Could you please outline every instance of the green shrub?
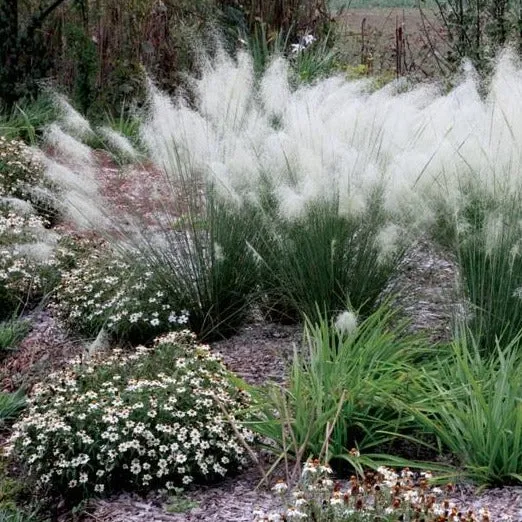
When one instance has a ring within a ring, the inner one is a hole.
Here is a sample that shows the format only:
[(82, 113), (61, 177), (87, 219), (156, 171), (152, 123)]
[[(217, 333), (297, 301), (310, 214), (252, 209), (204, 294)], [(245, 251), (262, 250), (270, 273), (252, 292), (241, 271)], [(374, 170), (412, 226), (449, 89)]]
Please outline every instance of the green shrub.
[(481, 484), (493, 486), (522, 480), (522, 406), (520, 402), (522, 391), (522, 355), (517, 348), (517, 339), (506, 345), (496, 343), (495, 348), (488, 351), (488, 355), (482, 354), (478, 343), (469, 332), (452, 343), (450, 357), (440, 357), (438, 361), (438, 372), (432, 373), (421, 370), (418, 389), (412, 392), (417, 399), (408, 407), (421, 427), (437, 436), (445, 448), (457, 457), (463, 474)]
[[(196, 345), (192, 334), (186, 332), (172, 333), (157, 340), (152, 348), (139, 347), (135, 352), (112, 351), (108, 354), (97, 354), (82, 365), (78, 359), (67, 368), (36, 387), (30, 400), (27, 412), (15, 426), (10, 440), (12, 453), (24, 464), (28, 477), (36, 481), (37, 488), (63, 494), (70, 502), (122, 489), (143, 491), (160, 486), (169, 489), (190, 484), (195, 480), (210, 480), (221, 477), (245, 462), (244, 449), (235, 439), (234, 431), (226, 419), (241, 417), (241, 411), (248, 401), (247, 396), (229, 380), (230, 376), (217, 357), (204, 346)], [(239, 427), (243, 437), (250, 439), (250, 432)]]
[(406, 334), (406, 325), (397, 321), (396, 313), (383, 306), (357, 327), (354, 313), (346, 312), (338, 317), (335, 328), (326, 318), (316, 324), (308, 321), (305, 328), (305, 339), (302, 353), (296, 352), (286, 388), (272, 385), (256, 389), (253, 393), (257, 409), (253, 416), (251, 428), (272, 441), (268, 448), (282, 457), (304, 458), (345, 459), (353, 463), (350, 454), (351, 449), (357, 448), (362, 452), (392, 439), (393, 434), (409, 429), (410, 416), (401, 414), (402, 407), (395, 409), (393, 398), (405, 397), (412, 370), (412, 363), (426, 352), (425, 345), (419, 338)]

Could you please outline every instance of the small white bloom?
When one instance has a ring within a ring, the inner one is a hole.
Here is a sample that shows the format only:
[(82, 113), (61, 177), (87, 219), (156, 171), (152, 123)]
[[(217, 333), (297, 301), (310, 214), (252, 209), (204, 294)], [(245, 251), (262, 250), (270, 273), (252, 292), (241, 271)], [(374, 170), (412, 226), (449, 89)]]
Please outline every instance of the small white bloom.
[(349, 311), (345, 311), (337, 316), (335, 323), (335, 328), (340, 332), (344, 334), (351, 334), (355, 332), (357, 328), (358, 323), (357, 316), (353, 312)]
[(279, 482), (271, 489), (275, 492), (279, 494), (281, 494), (287, 491), (288, 490), (288, 486), (286, 483), (282, 482)]

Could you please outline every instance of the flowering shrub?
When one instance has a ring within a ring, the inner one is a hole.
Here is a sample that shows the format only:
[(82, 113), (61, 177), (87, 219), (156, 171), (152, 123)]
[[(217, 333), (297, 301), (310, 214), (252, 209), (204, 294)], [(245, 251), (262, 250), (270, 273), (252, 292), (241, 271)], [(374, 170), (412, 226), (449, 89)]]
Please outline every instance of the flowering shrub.
[(15, 198), (30, 202), (42, 215), (48, 218), (56, 217), (57, 212), (45, 191), (55, 191), (56, 188), (45, 175), (43, 166), (23, 142), (15, 140), (8, 140), (0, 135), (0, 198)]
[[(131, 263), (110, 251), (105, 243), (98, 241), (97, 250), (89, 252), (62, 273), (61, 284), (57, 287), (55, 308), (71, 328), (88, 335), (95, 335), (103, 326), (110, 333), (118, 337), (138, 342), (148, 341), (160, 333), (178, 328), (188, 322), (188, 312), (174, 310), (168, 296), (155, 281), (153, 273), (141, 262)], [(66, 264), (71, 264), (71, 254), (62, 248), (60, 258)]]
[[(241, 409), (248, 404), (248, 396), (230, 382), (228, 373), (217, 357), (205, 346), (197, 345), (191, 332), (185, 331), (169, 334), (156, 340), (152, 348), (139, 347), (132, 354), (115, 349), (109, 354), (100, 354), (85, 363), (75, 359), (67, 369), (49, 377), (48, 381), (35, 387), (27, 412), (15, 426), (10, 441), (9, 452), (25, 463), (28, 476), (36, 481), (36, 488), (64, 494), (72, 500), (121, 489), (146, 490), (153, 487), (173, 488), (186, 485), (197, 479), (212, 480), (245, 463), (244, 449), (235, 439), (234, 431), (226, 417), (241, 416)], [(251, 433), (238, 425), (241, 434), (246, 440), (251, 440)]]
[[(353, 476), (344, 485), (331, 479), (332, 470), (318, 461), (311, 461), (304, 466), (300, 483), (291, 494), (291, 500), (283, 513), (266, 513), (260, 510), (254, 512), (256, 522), (292, 520), (314, 520), (320, 522), (334, 522), (375, 520), (384, 521), (405, 521), (423, 520), (427, 522), (489, 522), (490, 516), (488, 509), (483, 507), (477, 514), (470, 509), (458, 506), (448, 498), (454, 488), (450, 483), (443, 488), (430, 486), (431, 472), (415, 473), (406, 468), (400, 473), (385, 467), (380, 467), (376, 473), (367, 473), (362, 480)], [(279, 482), (272, 488), (275, 492), (286, 498), (288, 487), (284, 482)]]
[(43, 168), (31, 155), (23, 142), (15, 140), (8, 140), (0, 135), (0, 196), (10, 196), (19, 197), (25, 195), (28, 187), (36, 185), (41, 182), (43, 174)]
[(21, 303), (29, 303), (35, 298), (39, 297), (55, 277), (54, 260), (52, 253), (52, 247), (44, 241), (47, 235), (45, 228), (45, 221), (40, 217), (32, 215), (22, 216), (14, 212), (0, 213), (0, 320), (10, 317)]

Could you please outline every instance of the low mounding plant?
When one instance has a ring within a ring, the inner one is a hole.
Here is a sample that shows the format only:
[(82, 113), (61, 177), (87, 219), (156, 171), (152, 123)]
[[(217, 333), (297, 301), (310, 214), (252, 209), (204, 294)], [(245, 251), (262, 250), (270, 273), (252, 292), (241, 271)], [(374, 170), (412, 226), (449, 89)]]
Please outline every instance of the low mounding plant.
[(358, 448), (362, 452), (390, 440), (395, 433), (408, 428), (410, 416), (401, 417), (401, 408), (396, 409), (389, 397), (403, 397), (407, 390), (413, 361), (425, 352), (424, 344), (406, 331), (406, 325), (397, 321), (396, 312), (383, 305), (358, 326), (353, 312), (345, 312), (339, 316), (334, 326), (324, 317), (319, 323), (306, 322), (303, 351), (295, 353), (287, 387), (272, 385), (256, 389), (252, 396), (256, 399), (253, 417), (249, 426), (260, 435), (271, 440), (268, 449), (286, 461), (288, 457), (296, 459), (324, 458), (327, 463), (333, 459), (346, 459), (353, 465), (352, 448)]
[(29, 194), (30, 188), (42, 182), (43, 172), (43, 168), (31, 155), (27, 147), (23, 142), (15, 140), (9, 140), (0, 135), (0, 196), (5, 196), (16, 197), (22, 199), (26, 199)]
[(477, 514), (471, 509), (457, 505), (448, 498), (454, 488), (450, 483), (443, 488), (430, 486), (429, 482), (432, 477), (430, 472), (415, 473), (406, 468), (399, 473), (385, 467), (379, 467), (376, 473), (367, 472), (362, 479), (353, 476), (343, 483), (332, 480), (332, 470), (318, 461), (308, 461), (304, 467), (299, 484), (292, 492), (292, 498), (287, 497), (288, 486), (284, 483), (279, 483), (274, 486), (273, 490), (281, 494), (286, 501), (287, 507), (281, 512), (266, 513), (260, 510), (254, 512), (255, 522), (261, 522), (305, 519), (320, 522), (355, 522), (371, 520), (387, 521), (391, 522), (399, 520), (406, 522), (421, 520), (432, 522), (444, 520), (460, 520), (464, 522), (472, 522), (478, 520), (486, 521), (490, 519), (488, 508), (481, 508)]
[(438, 358), (438, 371), (432, 374), (422, 369), (417, 390), (412, 392), (417, 399), (409, 407), (417, 422), (425, 431), (434, 434), (449, 451), (457, 458), (463, 474), (481, 484), (494, 485), (522, 481), (522, 406), (520, 399), (522, 392), (522, 355), (518, 347), (518, 338), (504, 346), (497, 341), (494, 349), (490, 349), (485, 356), (478, 342), (469, 331), (453, 342), (449, 356)]
[(48, 234), (44, 227), (45, 223), (40, 217), (33, 215), (23, 215), (13, 211), (3, 211), (0, 206), (0, 320), (10, 319), (23, 306), (30, 305), (40, 298), (53, 283), (56, 277), (51, 245), (45, 242), (48, 238)]
[(158, 487), (170, 489), (186, 486), (196, 480), (210, 480), (221, 477), (245, 463), (245, 451), (236, 438), (237, 433), (246, 440), (251, 440), (250, 431), (228, 423), (238, 423), (248, 402), (248, 396), (230, 381), (230, 376), (220, 361), (207, 347), (196, 344), (192, 334), (185, 330), (159, 338), (151, 348), (139, 347), (134, 352), (112, 351), (108, 354), (98, 353), (91, 359), (82, 363), (79, 359), (35, 388), (28, 402), (28, 410), (15, 426), (10, 440), (11, 454), (21, 462), (29, 478), (34, 480), (38, 489), (64, 495), (69, 502), (124, 489), (142, 491)]
[(82, 251), (84, 256), (72, 261), (72, 266), (64, 270), (55, 294), (55, 309), (73, 330), (88, 336), (95, 336), (103, 327), (110, 334), (118, 338), (136, 342), (150, 341), (154, 336), (164, 332), (177, 329), (189, 321), (188, 311), (174, 309), (175, 303), (160, 285), (152, 270), (138, 258), (131, 261), (112, 251), (105, 242), (84, 239), (70, 251), (67, 247), (60, 251), (60, 258), (64, 264), (71, 263), (71, 252)]
[(57, 218), (57, 211), (53, 204), (51, 194), (57, 188), (46, 178), (44, 168), (32, 151), (21, 141), (7, 139), (0, 135), (0, 207), (5, 207), (12, 199), (28, 202), (46, 219)]

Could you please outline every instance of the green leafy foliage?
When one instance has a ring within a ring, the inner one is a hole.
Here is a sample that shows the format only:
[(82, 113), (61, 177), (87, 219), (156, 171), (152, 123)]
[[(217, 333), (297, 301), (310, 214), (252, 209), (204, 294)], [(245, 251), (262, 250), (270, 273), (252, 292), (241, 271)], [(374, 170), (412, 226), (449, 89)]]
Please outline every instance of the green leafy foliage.
[(4, 322), (0, 322), (0, 353), (7, 351), (14, 350), (19, 342), (25, 337), (29, 330), (29, 324), (25, 321), (12, 319)]
[(24, 394), (21, 390), (14, 393), (0, 392), (0, 429), (5, 429), (7, 424), (15, 420), (24, 408), (26, 403), (26, 399)]
[(522, 478), (522, 408), (520, 402), (522, 390), (522, 358), (516, 339), (509, 343), (503, 344), (496, 343), (487, 356), (483, 354), (476, 339), (468, 333), (453, 341), (449, 356), (441, 356), (437, 362), (438, 372), (430, 374), (421, 369), (418, 390), (413, 394), (418, 398), (408, 407), (419, 425), (439, 438), (444, 447), (456, 456), (462, 474), (480, 484), (493, 485), (520, 482)]
[(18, 104), (11, 109), (0, 112), (0, 135), (9, 140), (20, 140), (33, 146), (37, 146), (43, 128), (57, 119), (57, 113), (56, 108), (48, 96), (43, 94), (35, 100), (31, 102)]
[(350, 454), (351, 448), (358, 448), (361, 452), (382, 444), (408, 426), (409, 416), (402, 416), (400, 408), (396, 410), (390, 397), (402, 397), (408, 387), (413, 362), (426, 354), (425, 346), (418, 338), (407, 334), (403, 323), (391, 330), (390, 326), (396, 314), (384, 305), (351, 331), (345, 331), (345, 318), (338, 320), (338, 328), (333, 327), (329, 320), (323, 318), (319, 323), (307, 321), (303, 350), (295, 353), (287, 387), (273, 385), (256, 389), (254, 395), (259, 410), (255, 411), (251, 428), (274, 442), (267, 447), (282, 458), (287, 455), (303, 460), (310, 457), (323, 458), (327, 462), (335, 458), (345, 459), (356, 465)]

